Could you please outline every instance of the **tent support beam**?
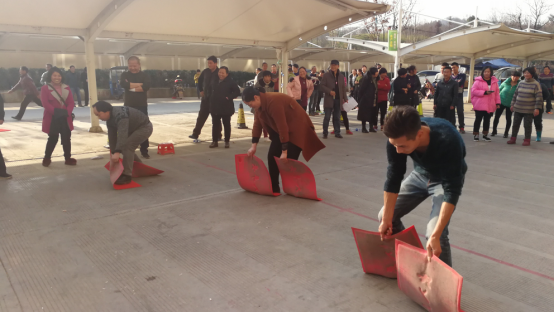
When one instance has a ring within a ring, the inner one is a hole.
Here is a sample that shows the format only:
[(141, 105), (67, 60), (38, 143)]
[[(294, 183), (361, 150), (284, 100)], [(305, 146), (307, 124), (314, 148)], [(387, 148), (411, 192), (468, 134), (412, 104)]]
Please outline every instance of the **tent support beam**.
[(282, 58), (281, 67), (281, 76), (279, 81), (280, 83), (280, 92), (284, 94), (287, 94), (286, 86), (288, 81), (288, 72), (289, 54), (288, 50), (286, 48), (282, 48), (284, 49), (281, 49), (281, 60)]
[(87, 75), (89, 92), (90, 114), (91, 126), (88, 132), (98, 133), (102, 133), (103, 131), (99, 124), (99, 120), (97, 116), (93, 112), (93, 105), (98, 101), (96, 79), (96, 69), (94, 47), (94, 41), (87, 38), (85, 40), (85, 53), (87, 68)]
[(96, 17), (91, 23), (87, 29), (88, 34), (88, 38), (93, 40), (97, 38), (103, 30), (116, 16), (130, 4), (134, 1), (132, 0), (114, 0), (104, 8)]
[(470, 61), (469, 81), (468, 84), (468, 92), (467, 103), (471, 103), (471, 90), (474, 80), (474, 73), (475, 61), (475, 57), (472, 57)]

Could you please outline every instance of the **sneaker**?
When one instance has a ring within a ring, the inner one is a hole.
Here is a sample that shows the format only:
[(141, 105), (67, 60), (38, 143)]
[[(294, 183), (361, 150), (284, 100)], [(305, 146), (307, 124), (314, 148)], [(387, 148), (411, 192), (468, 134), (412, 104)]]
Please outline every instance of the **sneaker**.
[(346, 134), (349, 135), (353, 135), (353, 132), (349, 130), (346, 130)]
[(218, 147), (218, 142), (212, 142), (209, 147), (210, 148), (214, 148)]
[(0, 174), (0, 179), (11, 179), (12, 177), (13, 176), (7, 173), (3, 174)]
[(44, 167), (48, 167), (51, 163), (51, 159), (50, 158), (46, 159), (48, 158), (44, 158), (42, 162), (42, 164)]
[(78, 107), (85, 107), (81, 104), (78, 104)]
[(522, 142), (522, 146), (530, 146), (530, 139), (524, 139), (523, 144)]
[(497, 134), (496, 130), (495, 132), (494, 130), (491, 134), (491, 136), (496, 136)]
[(144, 152), (146, 153), (141, 153), (142, 157), (146, 159), (150, 159), (150, 157), (148, 153), (149, 152)]
[(65, 160), (65, 165), (69, 165), (74, 166), (77, 164), (77, 160), (73, 158), (70, 158)]
[(132, 177), (128, 175), (122, 174), (116, 181), (114, 184), (119, 185), (124, 185), (128, 184), (132, 182)]
[(225, 148), (230, 148), (230, 142), (225, 142)]
[(377, 132), (375, 128), (371, 127), (370, 128), (369, 132), (373, 133)]
[(462, 134), (465, 134), (465, 132), (464, 128), (460, 128), (459, 132)]
[(554, 141), (553, 141), (548, 144), (554, 144)]
[(22, 118), (21, 117), (13, 116), (10, 118), (20, 121)]
[(508, 134), (504, 134), (503, 137), (504, 138), (508, 138)]
[(551, 112), (547, 112), (547, 114), (553, 114), (553, 112), (549, 111)]
[(480, 139), (479, 140), (479, 135), (474, 135), (474, 141), (478, 142)]
[(338, 138), (342, 139), (343, 138), (341, 134), (336, 134), (335, 137)]
[(365, 133), (369, 133), (369, 132), (366, 128), (362, 128), (362, 131), (360, 132)]
[(377, 126), (374, 126), (373, 128), (375, 131), (376, 133), (378, 129)]
[(323, 134), (323, 139), (327, 139), (328, 138), (328, 134)]
[(193, 134), (188, 136), (190, 137), (189, 138), (196, 140), (198, 139), (198, 136)]
[(514, 144), (516, 143), (516, 139), (518, 138), (515, 137), (511, 137), (510, 140), (507, 141), (507, 144)]
[(487, 135), (483, 135), (483, 140), (486, 142), (491, 142), (492, 141)]

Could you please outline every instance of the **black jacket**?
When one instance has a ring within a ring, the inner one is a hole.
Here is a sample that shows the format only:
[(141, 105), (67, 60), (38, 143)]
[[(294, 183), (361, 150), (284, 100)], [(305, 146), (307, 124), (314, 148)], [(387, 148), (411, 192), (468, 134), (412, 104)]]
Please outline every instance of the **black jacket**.
[[(138, 107), (147, 107), (147, 91), (151, 88), (151, 83), (150, 76), (141, 70), (137, 73), (133, 73), (126, 71), (121, 74), (120, 79), (120, 85), (125, 91), (124, 106), (127, 106), (135, 108)], [(130, 87), (130, 83), (142, 83), (143, 92), (133, 92)]]
[(399, 77), (394, 80), (393, 86), (394, 90), (394, 96), (393, 100), (394, 106), (403, 105), (408, 105), (411, 103), (410, 100), (411, 98), (408, 93), (401, 89), (406, 88), (407, 90), (407, 86), (408, 82), (407, 78), (405, 78)]
[(373, 83), (371, 76), (365, 75), (362, 79), (360, 84), (359, 91), (358, 112), (357, 119), (361, 121), (370, 121), (370, 117), (372, 113), (372, 109), (374, 108), (376, 104), (377, 90), (376, 83)]
[(226, 116), (230, 116), (234, 114), (235, 110), (233, 99), (240, 96), (240, 90), (236, 82), (233, 81), (229, 75), (222, 81), (218, 81), (212, 85), (212, 90), (210, 98), (210, 113), (213, 115)]
[(452, 106), (456, 107), (456, 103), (458, 95), (458, 82), (451, 78), (447, 83), (444, 78), (438, 82), (437, 85), (434, 96), (434, 105), (441, 107), (448, 107)]
[(4, 104), (4, 100), (2, 96), (0, 94), (0, 120), (4, 120), (5, 115)]
[(219, 73), (219, 69), (217, 66), (216, 68), (213, 72), (208, 68), (204, 69), (198, 79), (198, 88), (200, 92), (204, 92), (204, 96), (203, 99), (208, 101), (213, 90), (213, 85), (217, 84), (219, 82), (218, 71)]
[(82, 86), (84, 87), (82, 88), (88, 88), (88, 83), (87, 81), (88, 77), (88, 73), (85, 71), (84, 70), (81, 74), (80, 78)]

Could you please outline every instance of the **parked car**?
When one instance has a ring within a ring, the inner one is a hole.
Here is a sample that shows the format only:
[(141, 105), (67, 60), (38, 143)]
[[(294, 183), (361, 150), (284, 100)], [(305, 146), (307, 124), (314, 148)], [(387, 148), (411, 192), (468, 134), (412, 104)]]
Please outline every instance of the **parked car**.
[(434, 82), (434, 78), (436, 75), (436, 74), (440, 73), (439, 71), (429, 70), (425, 70), (423, 71), (419, 71), (416, 75), (419, 77), (421, 85), (424, 86), (427, 79), (428, 80), (431, 82)]
[(498, 69), (494, 72), (494, 76), (498, 79), (498, 83), (499, 85), (503, 82), (508, 78), (511, 77), (512, 73), (517, 70), (521, 70), (521, 68), (519, 67), (506, 67)]

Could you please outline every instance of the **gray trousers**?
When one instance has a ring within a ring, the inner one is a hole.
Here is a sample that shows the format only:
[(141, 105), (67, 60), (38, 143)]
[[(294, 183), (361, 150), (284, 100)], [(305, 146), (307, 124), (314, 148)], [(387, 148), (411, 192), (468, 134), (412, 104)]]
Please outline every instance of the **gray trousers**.
[(512, 137), (517, 137), (522, 120), (523, 118), (525, 134), (525, 139), (531, 139), (533, 121), (534, 117), (533, 114), (526, 114), (522, 113), (514, 112), (514, 118), (512, 130)]
[(140, 158), (135, 154), (136, 150), (142, 142), (146, 141), (151, 135), (153, 131), (153, 127), (152, 123), (150, 123), (134, 131), (128, 138), (125, 146), (122, 151), (123, 159), (122, 161), (124, 169), (123, 174), (131, 176), (132, 175), (133, 163), (135, 160), (141, 162)]

